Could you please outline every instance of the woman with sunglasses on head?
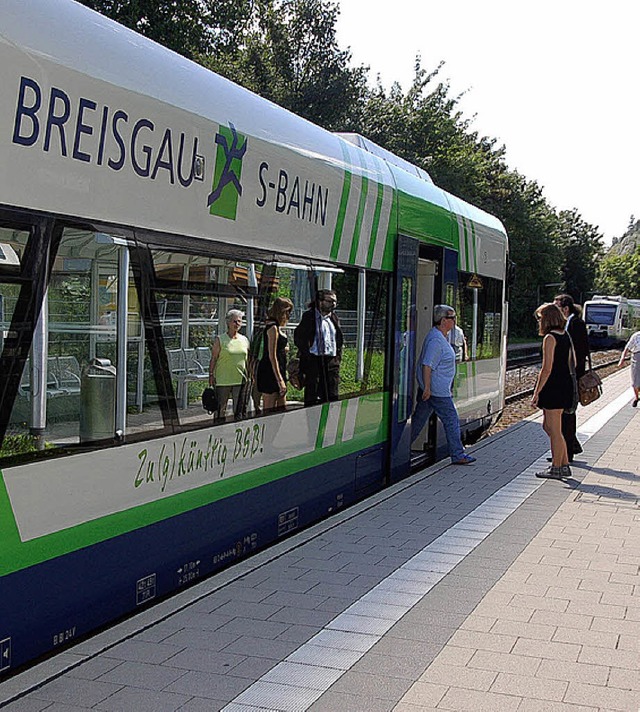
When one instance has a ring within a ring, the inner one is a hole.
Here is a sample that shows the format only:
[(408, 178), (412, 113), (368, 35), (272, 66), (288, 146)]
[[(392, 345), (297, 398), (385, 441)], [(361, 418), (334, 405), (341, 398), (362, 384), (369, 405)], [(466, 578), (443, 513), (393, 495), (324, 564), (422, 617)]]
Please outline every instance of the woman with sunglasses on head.
[(541, 305), (536, 311), (535, 315), (539, 325), (539, 335), (543, 336), (542, 355), (542, 364), (532, 398), (532, 406), (543, 409), (543, 428), (550, 439), (552, 459), (552, 465), (544, 471), (536, 473), (536, 477), (556, 479), (565, 478), (571, 476), (567, 446), (562, 431), (562, 412), (575, 408), (575, 391), (574, 387), (575, 373), (575, 358), (570, 337), (565, 330), (566, 319), (558, 307), (552, 303)]
[(293, 303), (287, 298), (277, 297), (267, 312), (267, 319), (263, 335), (264, 343), (263, 355), (258, 365), (257, 372), (257, 387), (263, 398), (263, 409), (267, 411), (282, 407), (286, 404), (286, 367), (287, 353), (289, 349), (287, 336), (282, 331), (289, 319), (293, 308)]
[(456, 355), (454, 349), (447, 339), (449, 332), (453, 329), (456, 319), (455, 310), (450, 306), (442, 304), (435, 307), (433, 318), (434, 325), (425, 338), (417, 367), (417, 378), (419, 386), (417, 397), (417, 403), (412, 419), (412, 442), (417, 439), (433, 412), (441, 419), (445, 432), (452, 464), (469, 465), (477, 459), (465, 453), (461, 438), (459, 417), (453, 401), (452, 390), (456, 369)]

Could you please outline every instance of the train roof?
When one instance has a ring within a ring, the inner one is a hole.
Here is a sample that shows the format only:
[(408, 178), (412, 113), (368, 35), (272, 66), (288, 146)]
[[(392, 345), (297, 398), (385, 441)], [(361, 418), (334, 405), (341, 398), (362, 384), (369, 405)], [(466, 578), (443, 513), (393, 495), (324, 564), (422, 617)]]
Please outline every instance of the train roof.
[[(253, 246), (256, 230), (269, 250), (377, 268), (390, 268), (392, 261), (391, 233), (399, 232), (464, 251), (463, 269), (477, 267), (478, 240), (489, 239), (500, 253), (506, 252), (506, 232), (498, 219), (436, 187), (427, 173), (362, 137), (335, 135), (71, 0), (4, 0), (0, 6), (0, 78), (3, 89), (0, 129), (15, 138), (10, 146), (0, 148), (3, 165), (15, 167), (0, 174), (0, 193), (8, 204), (114, 222), (108, 203), (117, 204), (124, 223)], [(236, 156), (236, 189), (214, 190), (234, 146), (238, 155), (243, 145), (246, 152)]]

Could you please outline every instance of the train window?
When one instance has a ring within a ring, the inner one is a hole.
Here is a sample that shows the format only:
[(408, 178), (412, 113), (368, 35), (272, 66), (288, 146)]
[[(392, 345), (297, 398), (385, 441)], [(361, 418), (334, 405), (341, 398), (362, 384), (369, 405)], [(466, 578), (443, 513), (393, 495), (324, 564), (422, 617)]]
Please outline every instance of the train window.
[[(2, 395), (2, 422), (6, 424), (5, 434), (0, 446), (0, 458), (10, 458), (36, 449), (37, 445), (35, 440), (32, 436), (28, 425), (30, 418), (29, 402), (25, 396), (28, 392), (28, 364), (20, 371), (20, 352), (16, 347), (22, 332), (31, 329), (31, 324), (19, 319), (15, 323), (14, 316), (23, 285), (19, 279), (11, 279), (19, 276), (22, 258), (29, 236), (29, 231), (0, 226), (0, 243), (2, 250), (2, 257), (0, 261), (0, 351), (2, 362), (0, 376), (3, 382)], [(11, 377), (19, 383), (18, 389), (19, 394), (12, 404), (11, 398), (5, 397), (8, 390), (12, 390), (9, 381)]]
[[(25, 358), (7, 432), (17, 454), (68, 446), (83, 442), (113, 439), (116, 431), (116, 300), (119, 246), (117, 240), (93, 231), (60, 228), (61, 240), (51, 268), (50, 280), (42, 302), (37, 305), (39, 316), (37, 323), (29, 327), (33, 331), (30, 352)], [(2, 293), (3, 326), (8, 325), (12, 306), (17, 296), (16, 285), (8, 285)], [(95, 374), (100, 377), (88, 385), (85, 377), (92, 363), (95, 367)], [(3, 339), (11, 338), (7, 329), (2, 329)], [(13, 246), (16, 255), (20, 256), (20, 246)], [(32, 280), (41, 278), (32, 274)]]
[[(249, 343), (252, 335), (260, 333), (275, 297), (285, 297), (294, 304), (290, 319), (283, 330), (289, 342), (288, 360), (297, 355), (293, 334), (317, 289), (333, 289), (337, 295), (337, 310), (344, 336), (338, 398), (346, 398), (384, 389), (389, 275), (348, 268), (239, 260), (146, 246), (128, 237), (68, 226), (59, 228), (60, 243), (55, 255), (38, 326), (24, 326), (34, 333), (32, 347), (24, 366), (11, 415), (5, 414), (8, 438), (0, 457), (22, 452), (105, 444), (124, 438), (133, 439), (240, 418), (251, 418), (265, 408), (249, 370), (241, 395), (232, 393), (219, 412), (210, 415), (201, 406), (201, 395), (207, 384), (216, 337), (227, 334), (230, 315), (241, 315), (240, 335)], [(12, 316), (22, 288), (18, 278), (2, 281), (3, 265), (0, 260), (0, 347), (11, 337)], [(30, 233), (0, 232), (0, 244), (8, 273), (19, 275), (20, 261)], [(303, 407), (304, 392), (287, 383), (286, 408)]]
[(502, 324), (502, 284), (499, 280), (468, 273), (460, 273), (458, 287), (458, 302), (457, 306), (458, 316), (457, 324), (464, 334), (467, 347), (467, 359), (475, 360), (499, 357), (500, 351)]

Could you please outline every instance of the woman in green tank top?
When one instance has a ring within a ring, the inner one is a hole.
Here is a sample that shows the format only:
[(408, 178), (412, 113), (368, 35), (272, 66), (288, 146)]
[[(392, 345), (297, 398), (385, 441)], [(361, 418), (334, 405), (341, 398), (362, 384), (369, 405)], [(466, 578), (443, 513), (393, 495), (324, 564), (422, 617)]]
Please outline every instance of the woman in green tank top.
[(231, 309), (226, 315), (227, 332), (216, 337), (213, 342), (212, 355), (209, 371), (209, 382), (211, 386), (215, 386), (218, 403), (217, 417), (225, 417), (229, 396), (233, 402), (233, 411), (236, 418), (242, 417), (243, 387), (247, 379), (247, 363), (249, 351), (249, 340), (239, 332), (243, 322), (243, 313), (236, 309)]

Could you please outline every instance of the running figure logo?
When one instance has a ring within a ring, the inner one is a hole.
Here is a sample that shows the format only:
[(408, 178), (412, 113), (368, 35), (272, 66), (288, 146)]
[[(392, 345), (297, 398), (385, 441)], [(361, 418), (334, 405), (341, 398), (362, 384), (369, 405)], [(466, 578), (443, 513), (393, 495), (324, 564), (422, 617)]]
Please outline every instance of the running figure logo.
[(247, 138), (236, 131), (234, 125), (230, 123), (229, 128), (221, 126), (215, 138), (217, 148), (212, 190), (208, 197), (207, 205), (211, 214), (228, 219), (235, 220), (237, 210), (238, 198), (242, 193), (242, 186), (240, 182), (242, 165), (242, 160), (247, 148)]

